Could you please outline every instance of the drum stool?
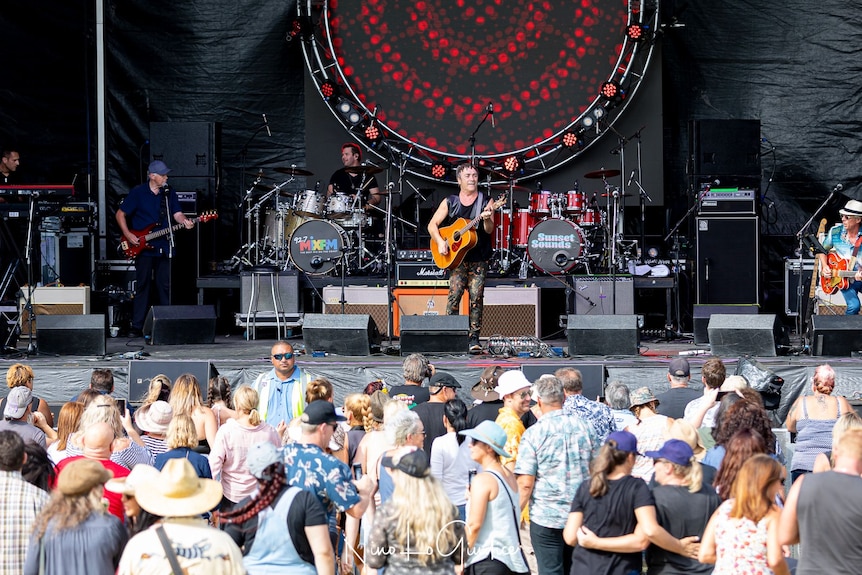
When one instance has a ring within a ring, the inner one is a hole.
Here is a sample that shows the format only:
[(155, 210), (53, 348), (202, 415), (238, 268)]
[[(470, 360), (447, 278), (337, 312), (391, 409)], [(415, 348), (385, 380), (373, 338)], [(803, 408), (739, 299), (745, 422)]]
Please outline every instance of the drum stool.
[[(256, 327), (261, 279), (269, 279), (277, 331), (277, 340), (282, 340), (282, 329), (281, 320), (284, 310), (278, 286), (279, 269), (274, 266), (256, 266), (250, 270), (251, 280), (251, 290), (245, 323), (246, 339), (256, 339)], [(287, 332), (286, 325), (284, 330), (286, 338)]]

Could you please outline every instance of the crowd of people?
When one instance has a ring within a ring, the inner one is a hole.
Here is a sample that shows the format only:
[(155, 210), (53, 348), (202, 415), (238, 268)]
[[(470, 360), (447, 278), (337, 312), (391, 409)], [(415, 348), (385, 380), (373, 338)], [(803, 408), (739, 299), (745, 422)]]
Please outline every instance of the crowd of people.
[[(791, 408), (786, 427), (798, 434), (794, 456), (785, 459), (759, 394), (731, 377), (717, 357), (705, 361), (701, 370), (703, 392), (690, 385), (689, 362), (676, 358), (668, 364), (669, 391), (657, 395), (648, 387), (609, 382), (604, 403), (584, 396), (581, 372), (568, 366), (529, 382), (521, 371), (489, 366), (471, 389), (472, 407), (459, 396), (460, 382), (416, 353), (403, 360), (404, 382), (391, 388), (379, 381), (346, 396), (337, 407), (333, 383), (299, 369), (290, 342), (278, 341), (271, 347), (272, 368), (249, 385), (233, 386), (223, 377), (200, 383), (192, 375), (155, 376), (134, 414), (114, 398), (111, 370), (94, 370), (90, 386), (60, 408), (55, 425), (43, 399), (35, 396), (33, 370), (19, 363), (9, 368), (0, 431), (0, 574), (290, 573), (375, 575), (466, 573), (470, 575), (662, 574), (855, 573), (862, 559), (862, 421), (845, 399), (832, 395), (836, 372), (827, 364), (815, 368), (810, 389)], [(787, 494), (784, 486), (790, 472), (795, 480)], [(798, 562), (789, 551), (799, 543)]]

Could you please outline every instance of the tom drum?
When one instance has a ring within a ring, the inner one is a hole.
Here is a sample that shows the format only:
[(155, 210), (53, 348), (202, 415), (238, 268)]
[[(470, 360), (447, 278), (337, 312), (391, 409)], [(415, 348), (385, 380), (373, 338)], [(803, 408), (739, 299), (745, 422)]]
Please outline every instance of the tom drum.
[(314, 190), (306, 190), (297, 195), (293, 209), (295, 213), (310, 218), (322, 218), (325, 212), (325, 204), (326, 200), (325, 196)]

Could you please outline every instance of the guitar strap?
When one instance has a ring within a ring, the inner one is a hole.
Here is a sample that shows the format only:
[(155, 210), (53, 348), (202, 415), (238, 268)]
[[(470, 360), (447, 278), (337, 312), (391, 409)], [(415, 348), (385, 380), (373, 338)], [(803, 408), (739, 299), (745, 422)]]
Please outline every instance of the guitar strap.
[(854, 259), (856, 258), (861, 246), (862, 246), (862, 235), (858, 235), (854, 248), (851, 255)]
[(483, 192), (478, 191), (476, 200), (473, 205), (470, 219), (476, 219), (480, 214), (486, 202), (483, 200), (485, 200)]

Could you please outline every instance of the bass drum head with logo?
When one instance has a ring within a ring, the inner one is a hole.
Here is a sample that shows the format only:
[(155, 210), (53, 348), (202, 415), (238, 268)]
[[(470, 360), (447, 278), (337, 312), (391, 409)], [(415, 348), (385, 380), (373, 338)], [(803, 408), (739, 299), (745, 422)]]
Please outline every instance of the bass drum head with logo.
[(536, 268), (546, 273), (555, 274), (567, 272), (574, 267), (584, 248), (585, 238), (583, 231), (579, 226), (567, 220), (559, 219), (548, 219), (537, 224), (530, 232), (527, 245), (527, 252)]
[(325, 274), (331, 272), (350, 248), (351, 244), (348, 234), (342, 227), (335, 223), (323, 220), (309, 220), (298, 226), (291, 237), (288, 250), (290, 259), (297, 268), (309, 274)]

